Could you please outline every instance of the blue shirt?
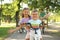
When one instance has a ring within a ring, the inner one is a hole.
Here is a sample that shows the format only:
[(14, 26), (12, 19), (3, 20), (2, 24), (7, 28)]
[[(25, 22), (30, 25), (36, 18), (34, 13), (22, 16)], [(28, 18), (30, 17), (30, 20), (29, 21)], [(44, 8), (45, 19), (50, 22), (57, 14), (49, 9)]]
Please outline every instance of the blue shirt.
[(37, 20), (30, 19), (32, 20), (30, 20), (27, 22), (31, 24), (31, 26), (35, 26), (40, 27), (38, 26), (42, 23), (41, 20), (37, 19)]

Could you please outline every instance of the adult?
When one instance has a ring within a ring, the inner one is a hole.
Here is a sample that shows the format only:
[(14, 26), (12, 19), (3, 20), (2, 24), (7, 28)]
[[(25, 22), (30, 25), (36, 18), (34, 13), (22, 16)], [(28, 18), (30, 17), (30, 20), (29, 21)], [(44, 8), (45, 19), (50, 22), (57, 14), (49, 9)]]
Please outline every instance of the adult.
[(43, 24), (42, 29), (43, 34), (44, 34), (44, 30), (46, 22), (45, 24), (45, 20), (48, 18), (49, 14), (45, 13), (43, 9), (41, 9), (40, 12), (40, 18), (42, 21), (42, 26)]

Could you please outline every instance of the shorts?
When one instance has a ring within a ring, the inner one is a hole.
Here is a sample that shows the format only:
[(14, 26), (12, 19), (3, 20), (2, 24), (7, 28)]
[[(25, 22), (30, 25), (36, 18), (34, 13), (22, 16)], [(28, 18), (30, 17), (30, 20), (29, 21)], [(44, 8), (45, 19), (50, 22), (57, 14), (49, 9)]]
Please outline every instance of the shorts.
[(35, 30), (31, 29), (33, 30), (30, 30), (30, 40), (34, 40), (35, 37), (39, 38), (37, 39), (40, 40), (41, 37), (42, 39), (41, 30), (40, 29), (36, 30), (37, 34), (35, 34)]
[(35, 30), (31, 29), (33, 30), (30, 30), (30, 32), (27, 32), (25, 39), (27, 39), (34, 40), (32, 39), (36, 36), (40, 38), (38, 39), (42, 38), (41, 31), (40, 29), (37, 30), (37, 34), (35, 36)]

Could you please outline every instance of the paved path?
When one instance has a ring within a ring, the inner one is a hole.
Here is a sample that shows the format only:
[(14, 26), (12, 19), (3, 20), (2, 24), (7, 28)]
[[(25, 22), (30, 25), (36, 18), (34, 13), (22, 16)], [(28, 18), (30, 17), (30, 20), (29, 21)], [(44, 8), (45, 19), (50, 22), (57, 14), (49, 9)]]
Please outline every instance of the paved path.
[[(5, 39), (6, 40), (24, 40), (26, 33), (23, 33), (21, 34), (17, 32), (13, 33), (15, 34), (9, 35), (11, 36)], [(52, 33), (46, 32), (45, 33), (43, 36), (43, 40), (60, 40), (60, 38), (57, 36), (50, 34)]]
[(57, 30), (60, 30), (60, 26), (58, 25), (53, 24), (49, 24), (49, 28)]
[[(4, 40), (24, 40), (26, 33), (19, 34), (21, 33), (18, 32), (16, 32), (14, 33)], [(43, 38), (43, 40), (60, 40), (60, 36), (53, 35), (51, 32), (47, 31), (47, 30), (51, 30), (50, 29), (46, 29), (45, 35), (44, 33)], [(54, 30), (53, 27), (52, 29)]]

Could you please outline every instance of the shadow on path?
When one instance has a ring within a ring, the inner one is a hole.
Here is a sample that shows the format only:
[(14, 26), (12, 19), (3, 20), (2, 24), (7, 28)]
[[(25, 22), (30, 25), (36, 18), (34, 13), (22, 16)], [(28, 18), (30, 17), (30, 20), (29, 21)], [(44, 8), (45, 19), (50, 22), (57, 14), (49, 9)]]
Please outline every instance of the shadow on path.
[[(60, 36), (57, 35), (57, 31), (54, 31), (55, 29), (54, 28), (50, 28), (50, 29), (45, 29), (45, 34), (42, 34), (43, 37), (43, 40), (60, 40)], [(12, 35), (9, 36), (8, 38), (5, 39), (5, 40), (25, 40), (25, 35), (26, 35), (26, 33), (23, 33), (21, 34), (18, 32), (13, 33)], [(51, 26), (52, 27), (52, 26)], [(57, 29), (56, 29), (57, 30)], [(60, 31), (60, 30), (59, 30)]]

